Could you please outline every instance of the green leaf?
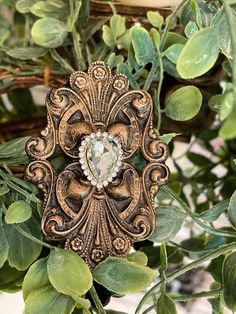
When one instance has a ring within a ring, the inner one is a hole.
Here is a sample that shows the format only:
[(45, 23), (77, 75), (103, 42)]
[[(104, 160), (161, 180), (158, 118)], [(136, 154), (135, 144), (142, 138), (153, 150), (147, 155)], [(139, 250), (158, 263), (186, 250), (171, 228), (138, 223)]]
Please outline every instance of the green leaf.
[(15, 59), (24, 60), (29, 60), (43, 56), (47, 51), (45, 48), (35, 46), (33, 47), (26, 47), (28, 48), (20, 47), (16, 47), (11, 49), (6, 52), (9, 56)]
[(140, 291), (150, 285), (154, 279), (158, 274), (157, 272), (147, 267), (142, 266), (135, 264), (137, 263), (130, 262), (125, 259), (113, 257), (109, 257), (109, 258), (102, 262), (94, 269), (93, 274), (94, 280), (105, 287), (109, 290), (114, 292), (118, 294), (125, 294)]
[(187, 156), (190, 161), (194, 164), (199, 167), (204, 167), (210, 164), (211, 164), (211, 160), (210, 160), (206, 157), (200, 154), (199, 154), (192, 152), (187, 152)]
[(17, 200), (19, 201), (16, 201), (10, 205), (5, 216), (5, 220), (7, 224), (10, 224), (21, 223), (27, 220), (31, 217), (32, 213), (32, 209), (30, 205), (25, 201), (21, 200)]
[(2, 220), (2, 211), (0, 207), (0, 269), (3, 266), (7, 259), (9, 248), (8, 242), (4, 231)]
[(23, 282), (22, 289), (24, 300), (26, 300), (31, 293), (40, 289), (41, 288), (50, 284), (47, 272), (47, 258), (42, 258), (44, 259), (40, 259), (33, 264), (29, 269), (25, 277)]
[(236, 116), (236, 107), (235, 105), (231, 113), (228, 118), (224, 121), (220, 129), (219, 133), (220, 137), (221, 137), (226, 140), (233, 139), (235, 136), (236, 138), (236, 130), (235, 126)]
[(158, 299), (156, 305), (156, 313), (159, 314), (177, 314), (177, 312), (174, 301), (165, 293), (162, 293)]
[(102, 30), (103, 30), (103, 34), (102, 36), (105, 43), (108, 47), (112, 47), (115, 46), (115, 40), (113, 34), (111, 30), (111, 28), (106, 25), (103, 25)]
[(112, 310), (106, 310), (106, 314), (128, 314), (125, 312), (118, 311)]
[(0, 159), (8, 159), (17, 156), (22, 156), (26, 155), (25, 150), (25, 145), (27, 141), (28, 141), (30, 137), (22, 137), (9, 141), (8, 141), (0, 145)]
[(233, 226), (236, 228), (236, 190), (231, 197), (229, 203), (228, 212), (229, 218)]
[(234, 252), (225, 257), (223, 268), (223, 296), (225, 305), (234, 312), (235, 310), (236, 312), (236, 288), (235, 290), (236, 282), (236, 266), (235, 268), (236, 262), (236, 252)]
[(51, 283), (58, 292), (71, 296), (73, 299), (78, 300), (78, 296), (79, 297), (83, 295), (91, 288), (92, 284), (92, 276), (87, 265), (80, 256), (73, 252), (68, 250), (58, 249), (57, 248), (54, 250), (52, 250), (49, 256), (47, 268), (48, 270), (48, 276)]
[(167, 144), (169, 144), (172, 140), (173, 138), (181, 134), (182, 133), (167, 133), (169, 134), (164, 134), (160, 136), (159, 137), (160, 140)]
[(116, 55), (113, 51), (113, 54), (112, 52), (107, 60), (107, 63), (110, 68), (113, 69), (119, 66), (119, 64), (123, 63), (124, 61), (124, 57), (121, 55)]
[(199, 29), (196, 23), (192, 21), (189, 21), (185, 28), (184, 33), (185, 31), (185, 35), (189, 38), (192, 37), (195, 33), (199, 31)]
[[(24, 236), (12, 225), (4, 224), (4, 227), (7, 238), (8, 239), (9, 247), (8, 259), (10, 266), (14, 267), (19, 270), (24, 270), (28, 268), (36, 259), (39, 255), (41, 251), (41, 245), (30, 240)], [(39, 229), (39, 225), (32, 220), (28, 220), (28, 221), (21, 224), (21, 228), (29, 234), (39, 239), (41, 238), (41, 233)]]
[(212, 68), (216, 61), (218, 57), (219, 53), (219, 48), (217, 32), (217, 28), (213, 27), (208, 27), (203, 29), (196, 33), (192, 36), (184, 47), (178, 59), (177, 64), (177, 70), (181, 77), (187, 79), (195, 78), (204, 74)]
[(221, 121), (225, 120), (231, 113), (233, 109), (233, 107), (235, 103), (234, 95), (233, 91), (226, 91), (222, 96), (220, 106), (220, 113), (219, 111)]
[(51, 314), (68, 314), (72, 313), (74, 309), (76, 304), (74, 300), (69, 296), (58, 293), (53, 287), (49, 286), (44, 287), (31, 293), (26, 300), (24, 314), (40, 314), (44, 313)]
[(172, 63), (176, 64), (179, 56), (181, 52), (183, 49), (184, 45), (180, 44), (173, 44), (173, 45), (169, 47), (166, 51), (163, 52), (163, 55), (167, 57)]
[(115, 15), (112, 16), (110, 20), (110, 26), (113, 36), (113, 37), (116, 42), (116, 39), (120, 36), (125, 33), (126, 29), (125, 24), (125, 17), (123, 17), (120, 15), (115, 14)]
[(175, 236), (181, 228), (184, 220), (187, 214), (183, 212), (178, 208), (174, 206), (159, 206), (156, 211), (157, 213), (157, 221), (155, 229), (153, 233), (150, 238), (152, 241), (161, 243), (166, 242), (167, 242)]
[(202, 104), (202, 95), (198, 88), (194, 86), (189, 85), (178, 89), (173, 92), (167, 99), (165, 106), (165, 114), (172, 119), (178, 121), (184, 121), (189, 120), (198, 114)]
[(67, 6), (66, 6), (64, 1), (56, 0), (57, 1), (50, 0), (46, 1), (37, 1), (31, 8), (30, 12), (36, 16), (44, 18), (45, 17), (51, 17), (60, 18), (60, 17), (65, 15), (68, 14)]
[(147, 16), (149, 21), (153, 26), (159, 28), (157, 29), (161, 30), (161, 28), (164, 22), (164, 19), (161, 14), (157, 11), (149, 11), (148, 13), (147, 11)]
[(213, 206), (213, 207), (206, 211), (201, 214), (200, 217), (202, 219), (209, 222), (212, 222), (218, 219), (223, 212), (228, 208), (229, 204), (229, 200), (225, 200), (221, 202)]
[(150, 62), (153, 62), (156, 58), (156, 53), (153, 44), (152, 40), (149, 33), (145, 28), (138, 26), (134, 26), (130, 29), (131, 41), (134, 49), (135, 55), (137, 62), (140, 66), (143, 66)]
[(28, 13), (29, 13), (31, 8), (38, 0), (18, 0), (16, 3), (16, 10), (21, 13), (23, 14)]
[(68, 34), (66, 25), (62, 22), (54, 18), (45, 17), (47, 18), (42, 18), (37, 20), (33, 25), (31, 31), (31, 35), (34, 42), (36, 44), (43, 47), (48, 48), (55, 48), (61, 46), (62, 46), (63, 43)]
[(219, 256), (219, 257), (212, 260), (206, 269), (206, 271), (210, 273), (216, 282), (222, 283), (222, 272), (223, 264), (225, 257), (224, 255)]
[[(24, 116), (28, 114), (32, 114), (36, 112), (37, 110), (37, 108), (33, 100), (30, 90), (25, 88), (16, 88), (18, 89), (9, 90), (7, 94), (9, 99), (15, 110), (18, 115), (22, 115)], [(21, 100), (19, 103), (19, 99)]]
[[(219, 46), (221, 50), (221, 51), (228, 59), (232, 59), (233, 58), (232, 51), (231, 37), (229, 28), (226, 14), (225, 13), (224, 7), (222, 7), (222, 8), (218, 10), (214, 17), (211, 24), (216, 26), (218, 30), (218, 36)], [(230, 8), (231, 12), (233, 26), (235, 29), (236, 25), (236, 14), (234, 10)]]
[(210, 99), (209, 98), (208, 105), (211, 109), (212, 110), (216, 112), (219, 112), (221, 104), (222, 96), (222, 94), (215, 94), (217, 95), (213, 95)]
[(126, 258), (129, 262), (133, 262), (139, 265), (143, 266), (147, 266), (147, 264), (148, 260), (146, 255), (145, 254), (145, 253), (138, 251), (139, 252), (134, 252), (128, 255)]
[(7, 184), (6, 183), (5, 181), (3, 184), (3, 185), (0, 186), (0, 196), (7, 194), (10, 190)]
[(19, 271), (12, 267), (10, 267), (8, 262), (6, 262), (0, 269), (0, 291), (13, 292), (17, 291), (21, 289), (21, 284), (25, 274), (25, 272)]

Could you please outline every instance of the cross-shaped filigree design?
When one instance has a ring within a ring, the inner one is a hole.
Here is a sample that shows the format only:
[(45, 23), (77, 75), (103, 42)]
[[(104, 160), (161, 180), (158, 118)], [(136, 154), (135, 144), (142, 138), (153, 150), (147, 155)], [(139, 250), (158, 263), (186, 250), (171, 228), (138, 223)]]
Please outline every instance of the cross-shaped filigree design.
[[(165, 163), (168, 154), (166, 145), (158, 140), (152, 123), (153, 108), (152, 99), (147, 92), (139, 90), (129, 90), (129, 81), (125, 76), (120, 74), (113, 76), (109, 67), (102, 62), (94, 62), (89, 68), (87, 73), (78, 71), (70, 76), (70, 86), (52, 90), (47, 97), (46, 102), (48, 114), (48, 124), (38, 137), (31, 138), (26, 145), (26, 150), (31, 160), (26, 171), (27, 178), (37, 184), (44, 194), (45, 202), (42, 220), (42, 230), (47, 237), (54, 240), (65, 241), (65, 248), (70, 249), (82, 256), (91, 268), (108, 256), (123, 256), (127, 255), (133, 242), (143, 240), (149, 237), (155, 226), (154, 199), (160, 185), (167, 181), (169, 171)], [(63, 154), (68, 161), (68, 165), (58, 175), (50, 161), (55, 152)], [(141, 173), (134, 168), (131, 161), (138, 153), (146, 161)]]

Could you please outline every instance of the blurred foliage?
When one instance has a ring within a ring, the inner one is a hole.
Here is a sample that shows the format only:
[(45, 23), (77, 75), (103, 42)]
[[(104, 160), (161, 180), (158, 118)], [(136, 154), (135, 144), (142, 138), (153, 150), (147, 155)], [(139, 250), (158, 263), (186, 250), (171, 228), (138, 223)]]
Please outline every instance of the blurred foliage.
[[(98, 265), (92, 274), (81, 258), (73, 253), (57, 248), (57, 244), (48, 241), (40, 234), (40, 223), (43, 206), (42, 196), (34, 185), (13, 175), (10, 167), (24, 165), (29, 161), (23, 149), (28, 138), (18, 138), (0, 145), (0, 290), (8, 292), (23, 290), (26, 314), (51, 313), (81, 313), (120, 313), (104, 309), (102, 304), (108, 302), (111, 295), (118, 296), (148, 288), (143, 298), (137, 306), (136, 313), (148, 313), (153, 310), (159, 314), (177, 313), (175, 303), (203, 297), (208, 299), (212, 307), (212, 313), (224, 313), (224, 306), (235, 312), (236, 306), (235, 286), (236, 282), (236, 137), (236, 32), (236, 0), (185, 0), (165, 20), (157, 10), (147, 13), (148, 24), (140, 26), (128, 23), (124, 16), (118, 15), (112, 2), (113, 16), (93, 20), (89, 14), (89, 1), (83, 0), (58, 1), (54, 0), (0, 0), (0, 89), (9, 88), (7, 95), (13, 107), (7, 107), (4, 97), (0, 97), (0, 122), (9, 121), (15, 117), (38, 114), (44, 110), (36, 106), (29, 89), (11, 89), (16, 78), (5, 75), (6, 71), (18, 76), (42, 75), (49, 69), (51, 75), (68, 75), (76, 70), (85, 70), (93, 60), (104, 60), (116, 72), (125, 74), (129, 79), (132, 88), (145, 89), (153, 95), (156, 119), (156, 129), (162, 140), (169, 144), (171, 154), (175, 146), (172, 140), (187, 134), (184, 138), (190, 141), (181, 156), (170, 158), (174, 168), (168, 186), (161, 187), (157, 199), (157, 224), (153, 234), (147, 241), (134, 244), (135, 252), (124, 258), (109, 258)], [(209, 291), (193, 292), (185, 295), (168, 291), (171, 282), (185, 273), (200, 266), (212, 276), (213, 282)], [(189, 237), (180, 241), (175, 236), (184, 227), (189, 233)], [(62, 168), (63, 160), (55, 156), (53, 163), (56, 169)], [(133, 160), (139, 170), (143, 166), (143, 160)], [(223, 217), (226, 225), (219, 224)], [(168, 133), (162, 134), (163, 128)], [(154, 286), (149, 287), (155, 279)]]

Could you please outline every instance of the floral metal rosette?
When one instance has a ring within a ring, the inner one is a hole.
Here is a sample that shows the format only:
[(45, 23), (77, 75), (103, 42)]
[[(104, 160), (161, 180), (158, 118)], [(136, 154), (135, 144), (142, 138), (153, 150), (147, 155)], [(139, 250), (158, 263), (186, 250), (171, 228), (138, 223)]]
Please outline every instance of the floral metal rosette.
[[(99, 262), (109, 256), (123, 256), (127, 255), (133, 242), (148, 239), (155, 226), (155, 196), (160, 185), (166, 183), (169, 173), (168, 168), (165, 164), (168, 154), (167, 146), (158, 139), (153, 126), (153, 106), (151, 97), (147, 92), (140, 90), (129, 90), (129, 81), (124, 75), (120, 74), (113, 76), (109, 67), (102, 62), (94, 62), (89, 68), (87, 73), (78, 71), (70, 76), (70, 86), (52, 90), (46, 98), (48, 117), (48, 124), (38, 137), (31, 138), (26, 145), (26, 150), (31, 160), (26, 169), (26, 175), (29, 180), (35, 182), (44, 194), (45, 202), (42, 220), (42, 229), (47, 238), (65, 242), (65, 248), (73, 250), (82, 257), (91, 268), (95, 267)], [(55, 154), (61, 154), (66, 158), (67, 164), (60, 173), (55, 170), (51, 162)], [(136, 156), (142, 156), (144, 166), (141, 172), (135, 169), (132, 162)]]

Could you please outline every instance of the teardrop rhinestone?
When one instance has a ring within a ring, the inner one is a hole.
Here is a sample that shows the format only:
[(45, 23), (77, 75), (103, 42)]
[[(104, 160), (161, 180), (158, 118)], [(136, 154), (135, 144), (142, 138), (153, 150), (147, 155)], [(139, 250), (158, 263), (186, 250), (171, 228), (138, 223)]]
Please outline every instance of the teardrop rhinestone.
[(108, 182), (108, 178), (112, 177), (114, 178), (117, 174), (121, 165), (120, 161), (122, 158), (123, 150), (119, 147), (121, 147), (119, 140), (110, 135), (108, 137), (106, 133), (97, 132), (95, 137), (89, 136), (85, 138), (86, 143), (85, 149), (86, 163), (86, 169), (84, 169), (84, 173), (87, 177), (91, 177), (93, 178), (92, 182), (93, 186), (96, 181), (96, 187), (100, 187), (101, 185), (106, 186)]

